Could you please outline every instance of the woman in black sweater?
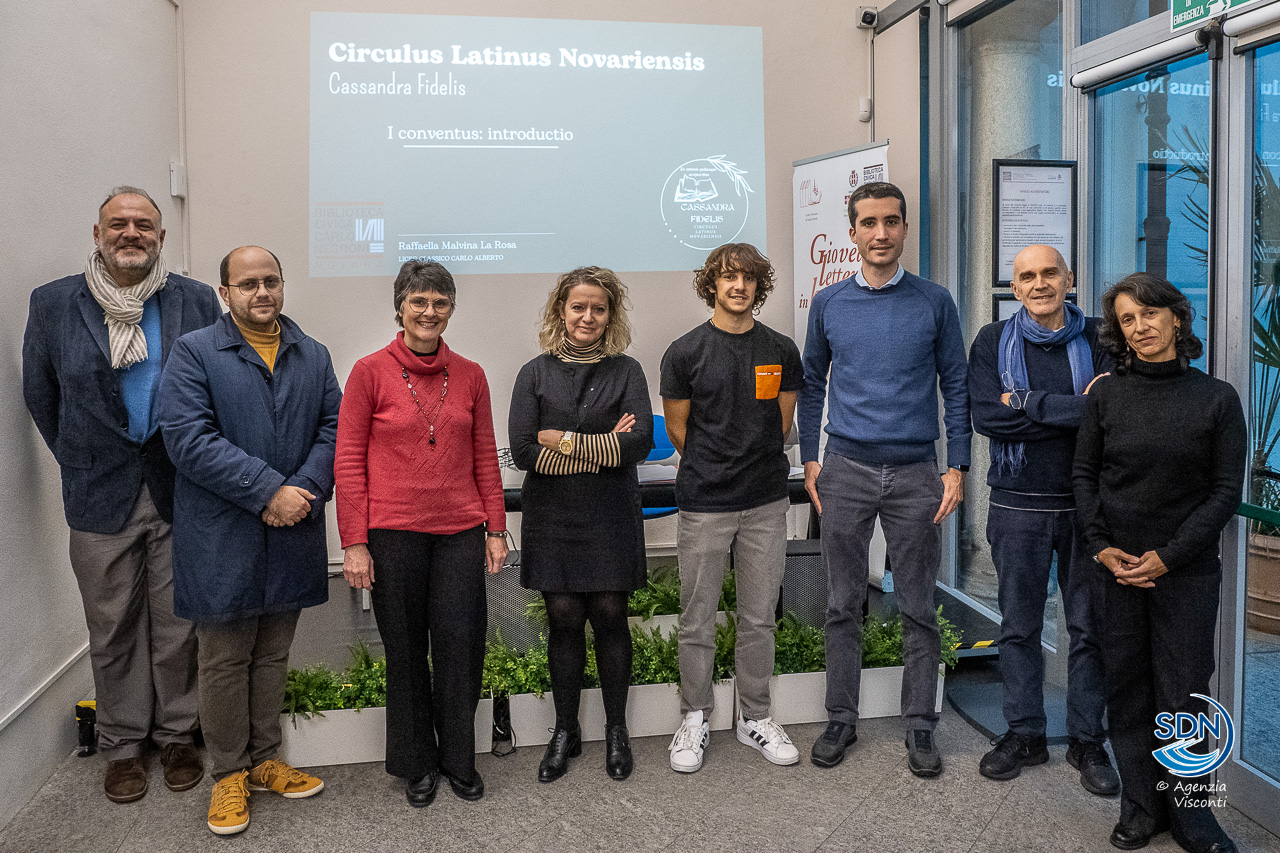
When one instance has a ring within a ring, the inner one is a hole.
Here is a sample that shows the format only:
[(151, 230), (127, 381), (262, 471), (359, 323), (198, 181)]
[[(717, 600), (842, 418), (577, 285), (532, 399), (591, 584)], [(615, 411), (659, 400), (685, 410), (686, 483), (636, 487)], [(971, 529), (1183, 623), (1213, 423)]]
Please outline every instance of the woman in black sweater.
[(624, 780), (633, 769), (625, 717), (632, 649), (627, 619), (627, 595), (645, 584), (646, 570), (642, 513), (636, 466), (652, 450), (653, 421), (647, 383), (639, 363), (623, 353), (632, 340), (625, 310), (626, 290), (613, 271), (586, 266), (562, 275), (544, 307), (539, 338), (543, 354), (523, 366), (514, 385), (509, 417), (509, 435), (515, 464), (527, 472), (522, 489), (522, 585), (542, 591), (546, 603), (549, 629), (549, 662), (557, 722), (539, 770), (539, 781), (552, 782), (566, 772), (569, 758), (580, 754), (579, 697), (586, 662), (585, 623), (591, 621), (606, 716), (606, 769), (611, 777)]
[(1207, 777), (1183, 779), (1171, 776), (1152, 755), (1163, 744), (1154, 735), (1156, 713), (1213, 711), (1190, 694), (1208, 695), (1214, 666), (1214, 637), (1221, 572), (1219, 537), (1241, 500), (1248, 434), (1238, 395), (1231, 386), (1188, 365), (1203, 352), (1201, 342), (1191, 331), (1192, 310), (1187, 298), (1171, 284), (1147, 273), (1134, 273), (1104, 294), (1101, 340), (1113, 352), (1117, 374), (1095, 383), (1078, 435), (1073, 477), (1077, 509), (1091, 554), (1099, 564), (1094, 579), (1094, 614), (1101, 630), (1111, 740), (1123, 786), (1120, 818), (1110, 842), (1119, 849), (1143, 848), (1152, 836), (1169, 828), (1184, 850), (1209, 853), (1236, 850), (1209, 808), (1186, 805), (1186, 799), (1205, 801)]

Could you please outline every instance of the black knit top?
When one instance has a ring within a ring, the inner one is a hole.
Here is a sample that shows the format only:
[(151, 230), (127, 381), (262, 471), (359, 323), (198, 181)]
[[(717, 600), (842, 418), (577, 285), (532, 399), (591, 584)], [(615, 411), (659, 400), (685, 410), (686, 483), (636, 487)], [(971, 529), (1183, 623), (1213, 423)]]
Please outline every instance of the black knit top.
[(1090, 554), (1095, 555), (1111, 545), (1137, 557), (1153, 549), (1171, 572), (1208, 573), (1219, 570), (1218, 548), (1221, 529), (1230, 521), (1241, 499), (1246, 464), (1247, 430), (1239, 398), (1233, 386), (1175, 361), (1152, 363), (1135, 360), (1129, 373), (1099, 379), (1089, 394), (1077, 439), (1073, 476), (1077, 510)]

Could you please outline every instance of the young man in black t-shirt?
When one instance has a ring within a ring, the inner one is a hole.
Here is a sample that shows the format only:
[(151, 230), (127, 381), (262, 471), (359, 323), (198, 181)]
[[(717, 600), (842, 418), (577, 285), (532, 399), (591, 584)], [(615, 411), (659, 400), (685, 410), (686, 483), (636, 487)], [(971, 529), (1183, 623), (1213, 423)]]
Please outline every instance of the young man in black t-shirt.
[(774, 275), (771, 263), (749, 244), (728, 244), (713, 251), (695, 277), (695, 289), (713, 311), (711, 319), (673, 342), (662, 359), (661, 386), (667, 433), (682, 457), (675, 489), (679, 508), (678, 549), (682, 606), (679, 637), (683, 721), (670, 746), (672, 769), (690, 773), (700, 769), (709, 731), (707, 720), (714, 703), (711, 684), (715, 649), (715, 617), (730, 548), (734, 552), (737, 593), (736, 677), (741, 709), (736, 726), (738, 740), (757, 749), (772, 763), (786, 765), (798, 762), (798, 749), (770, 716), (769, 678), (773, 675), (775, 614), (785, 558), (788, 464), (783, 448), (803, 380), (800, 353), (792, 340), (755, 321), (753, 316), (773, 289)]

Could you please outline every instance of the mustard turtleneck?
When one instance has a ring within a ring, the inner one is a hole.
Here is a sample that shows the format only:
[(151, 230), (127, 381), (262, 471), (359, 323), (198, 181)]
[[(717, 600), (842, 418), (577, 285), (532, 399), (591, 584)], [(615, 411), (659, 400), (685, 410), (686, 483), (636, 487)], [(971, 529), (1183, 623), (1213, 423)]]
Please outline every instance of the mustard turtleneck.
[(280, 322), (276, 321), (273, 332), (268, 333), (258, 332), (240, 325), (236, 324), (245, 339), (260, 356), (270, 371), (274, 372), (274, 363), (278, 352), (281, 334)]

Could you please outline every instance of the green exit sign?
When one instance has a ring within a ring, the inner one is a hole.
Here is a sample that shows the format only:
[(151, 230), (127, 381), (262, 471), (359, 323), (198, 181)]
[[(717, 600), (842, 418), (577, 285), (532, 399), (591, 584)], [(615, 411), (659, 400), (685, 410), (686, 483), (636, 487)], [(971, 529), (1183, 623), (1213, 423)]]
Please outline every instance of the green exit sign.
[(1170, 14), (1172, 32), (1197, 28), (1205, 24), (1211, 19), (1248, 5), (1260, 2), (1260, 0), (1172, 0)]

